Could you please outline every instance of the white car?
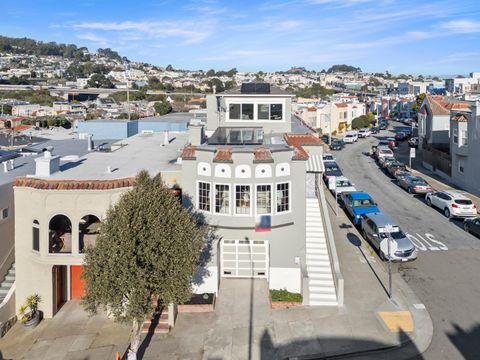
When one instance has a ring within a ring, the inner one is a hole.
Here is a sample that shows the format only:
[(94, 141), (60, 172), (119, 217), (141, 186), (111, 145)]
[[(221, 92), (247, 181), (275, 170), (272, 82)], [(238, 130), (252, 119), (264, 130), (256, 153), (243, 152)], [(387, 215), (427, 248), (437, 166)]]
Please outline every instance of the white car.
[(477, 216), (477, 212), (476, 205), (468, 198), (458, 192), (449, 190), (427, 193), (425, 197), (427, 205), (436, 207), (441, 210), (442, 210), (446, 217), (450, 218), (461, 217), (465, 218)]
[(361, 138), (365, 138), (370, 136), (371, 134), (371, 133), (370, 129), (366, 129), (366, 128), (364, 129), (360, 129), (358, 132), (358, 137)]
[(349, 179), (343, 176), (336, 176), (334, 177), (330, 177), (328, 180), (328, 186), (330, 191), (335, 195), (335, 194), (339, 195), (343, 192), (350, 192), (357, 191), (353, 183), (351, 183)]
[(358, 136), (357, 132), (347, 132), (344, 138), (343, 139), (344, 143), (353, 143), (357, 141), (358, 141)]

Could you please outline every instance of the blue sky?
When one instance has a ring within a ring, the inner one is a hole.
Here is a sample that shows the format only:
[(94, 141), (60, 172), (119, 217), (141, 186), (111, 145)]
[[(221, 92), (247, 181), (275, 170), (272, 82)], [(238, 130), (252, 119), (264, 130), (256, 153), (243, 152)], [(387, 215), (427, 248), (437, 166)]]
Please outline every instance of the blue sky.
[(436, 75), (465, 74), (472, 71), (480, 71), (480, 0), (431, 0), (427, 1), (361, 0), (277, 0), (252, 1), (248, 0), (230, 1), (204, 0), (118, 0), (114, 1), (96, 0), (59, 1), (54, 0), (1, 0), (2, 15), (0, 34), (17, 37), (29, 37), (39, 40), (72, 43), (94, 50), (100, 47), (110, 47), (131, 59), (163, 66), (170, 64), (177, 68), (196, 69), (228, 69), (234, 67), (242, 71), (273, 70), (286, 70), (292, 66), (304, 66), (309, 69), (320, 70), (334, 64), (344, 63), (354, 65), (371, 72), (388, 70), (393, 73), (431, 74)]

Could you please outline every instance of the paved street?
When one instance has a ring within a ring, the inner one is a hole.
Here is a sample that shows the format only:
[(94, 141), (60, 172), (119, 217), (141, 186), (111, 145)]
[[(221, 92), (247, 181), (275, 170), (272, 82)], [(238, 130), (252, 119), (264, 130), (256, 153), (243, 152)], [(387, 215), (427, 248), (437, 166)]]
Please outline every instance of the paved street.
[(448, 220), (439, 211), (428, 207), (420, 197), (414, 197), (396, 185), (393, 180), (379, 169), (373, 159), (363, 154), (368, 151), (371, 145), (378, 143), (377, 138), (385, 137), (388, 133), (384, 131), (367, 139), (361, 139), (355, 144), (347, 145), (345, 149), (334, 154), (345, 175), (354, 183), (356, 188), (370, 193), (383, 211), (392, 216), (400, 225), (420, 251), (418, 259), (414, 262), (400, 265), (399, 272), (426, 306), (432, 318), (434, 326), (434, 337), (431, 345), (423, 357), (427, 359), (478, 359), (478, 344), (480, 340), (480, 324), (479, 305), (480, 283), (477, 278), (480, 267), (480, 240), (462, 230), (462, 222), (458, 220)]

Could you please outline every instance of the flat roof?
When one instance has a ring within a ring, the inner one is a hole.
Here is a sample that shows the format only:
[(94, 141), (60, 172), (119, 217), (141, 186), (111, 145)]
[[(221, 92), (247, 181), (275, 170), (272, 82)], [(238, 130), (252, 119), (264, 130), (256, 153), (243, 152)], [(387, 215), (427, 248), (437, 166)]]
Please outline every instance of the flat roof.
[[(169, 136), (170, 142), (164, 146), (164, 133), (158, 133), (138, 134), (128, 138), (118, 141), (111, 145), (112, 151), (93, 151), (86, 154), (70, 164), (65, 170), (54, 173), (46, 179), (53, 180), (111, 180), (136, 176), (142, 170), (147, 170), (153, 175), (164, 172), (181, 170), (181, 164), (176, 163), (184, 147), (188, 141), (188, 134), (183, 132), (170, 132)], [(112, 172), (106, 171), (109, 166)]]

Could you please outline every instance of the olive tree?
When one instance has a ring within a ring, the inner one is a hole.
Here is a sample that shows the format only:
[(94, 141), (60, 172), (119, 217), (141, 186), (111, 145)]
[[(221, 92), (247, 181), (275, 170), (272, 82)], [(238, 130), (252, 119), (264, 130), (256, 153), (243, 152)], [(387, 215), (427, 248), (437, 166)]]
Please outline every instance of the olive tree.
[(194, 213), (182, 207), (178, 200), (164, 184), (160, 175), (151, 178), (147, 171), (142, 171), (138, 174), (136, 185), (121, 196), (118, 202), (109, 209), (94, 246), (86, 250), (84, 274), (85, 284), (85, 295), (82, 302), (87, 311), (94, 314), (100, 307), (113, 316), (116, 321), (131, 323), (132, 327), (129, 352), (129, 359), (135, 359), (140, 343), (142, 329), (145, 319), (154, 312), (153, 302), (157, 300), (164, 304), (185, 302), (191, 297), (191, 279), (197, 268), (200, 253), (205, 244), (206, 227), (200, 223)]

